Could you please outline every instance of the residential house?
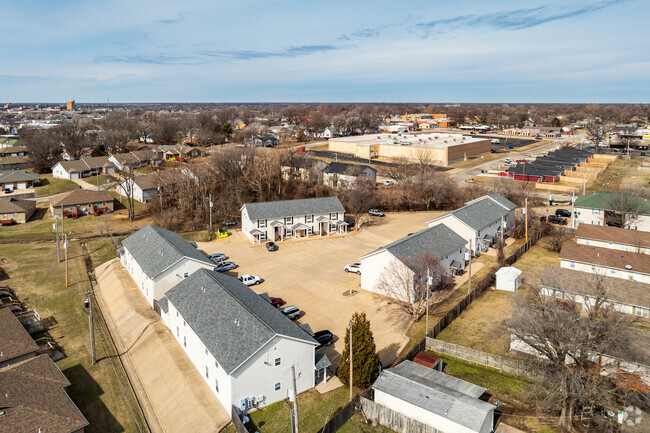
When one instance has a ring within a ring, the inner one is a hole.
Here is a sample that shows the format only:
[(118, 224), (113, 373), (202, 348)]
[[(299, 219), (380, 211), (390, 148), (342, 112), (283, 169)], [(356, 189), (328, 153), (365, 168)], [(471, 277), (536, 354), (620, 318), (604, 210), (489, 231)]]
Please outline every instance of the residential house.
[(578, 225), (583, 224), (588, 224), (604, 226), (614, 226), (621, 227), (623, 220), (621, 213), (621, 208), (634, 209), (634, 212), (626, 215), (624, 228), (649, 232), (650, 230), (650, 201), (640, 196), (623, 192), (617, 192), (601, 191), (580, 197), (575, 200), (574, 205), (575, 218)]
[[(400, 239), (359, 258), (361, 265), (361, 289), (368, 291), (393, 297), (410, 295), (412, 301), (416, 300), (421, 294), (414, 289), (415, 277), (415, 270), (410, 268), (424, 254), (428, 252), (438, 258), (447, 275), (451, 275), (465, 268), (466, 240), (445, 225), (441, 224), (423, 230)], [(398, 293), (386, 293), (384, 285), (396, 286)], [(402, 287), (406, 279), (405, 275), (410, 275), (411, 285), (408, 289)]]
[(650, 298), (648, 294), (649, 286), (645, 283), (607, 276), (603, 274), (595, 274), (587, 273), (576, 270), (547, 266), (542, 274), (540, 288), (541, 293), (547, 296), (574, 301), (581, 304), (586, 309), (595, 306), (597, 301), (605, 302), (615, 311), (644, 318), (649, 318), (650, 306)]
[(481, 252), (486, 252), (493, 244), (496, 237), (501, 235), (502, 229), (505, 235), (514, 228), (516, 205), (497, 193), (493, 193), (468, 202), (462, 207), (427, 222), (429, 227), (444, 224), (466, 240), (466, 248), (475, 255)]
[(574, 243), (565, 241), (560, 252), (560, 267), (566, 269), (571, 269), (589, 273), (602, 275), (650, 284), (650, 255)]
[(37, 173), (29, 172), (22, 170), (11, 170), (0, 173), (0, 190), (9, 190), (13, 191), (18, 190), (25, 190), (31, 188), (40, 182), (40, 177)]
[(183, 160), (200, 157), (205, 155), (205, 149), (198, 147), (194, 147), (185, 145), (181, 145), (171, 146), (164, 145), (159, 147), (160, 153), (162, 153), (162, 158), (165, 160)]
[(92, 215), (97, 216), (106, 213), (114, 212), (114, 199), (110, 194), (104, 191), (98, 191), (77, 189), (72, 191), (56, 195), (49, 200), (50, 206), (50, 210), (53, 216), (58, 217), (62, 216), (75, 218), (85, 215)]
[(322, 178), (325, 185), (335, 188), (345, 188), (350, 186), (358, 179), (367, 179), (372, 180), (373, 184), (376, 182), (376, 177), (377, 171), (373, 168), (366, 165), (350, 164), (338, 162), (331, 162), (323, 171)]
[(158, 166), (162, 164), (162, 159), (157, 152), (150, 150), (139, 150), (137, 151), (132, 151), (125, 153), (110, 155), (109, 160), (120, 170), (133, 170), (147, 166)]
[(36, 202), (32, 200), (24, 200), (11, 197), (4, 198), (0, 198), (0, 225), (7, 225), (19, 223), (26, 223), (31, 217), (34, 214), (36, 206)]
[(321, 236), (336, 233), (346, 233), (348, 224), (344, 221), (345, 209), (337, 197), (324, 197), (318, 198), (252, 203), (244, 204), (241, 208), (241, 216), (242, 232), (253, 243), (260, 243), (267, 240), (277, 241), (292, 237), (308, 237), (317, 234)]
[(8, 147), (0, 148), (0, 157), (19, 157), (28, 156), (29, 154), (27, 147), (23, 146), (12, 146)]
[(244, 139), (246, 145), (257, 147), (274, 147), (280, 144), (279, 138), (273, 135), (269, 134), (259, 135)]
[(321, 180), (323, 176), (323, 172), (328, 164), (324, 161), (319, 159), (302, 157), (298, 157), (283, 161), (281, 169), (284, 179), (295, 178), (305, 180)]
[(71, 384), (47, 354), (41, 354), (39, 347), (9, 309), (0, 309), (0, 381), (2, 392), (0, 396), (0, 430), (11, 432), (34, 432), (38, 431), (57, 433), (82, 433), (88, 422), (64, 390)]
[(413, 431), (429, 431), (428, 426), (442, 433), (488, 433), (493, 431), (495, 406), (481, 399), (487, 389), (407, 360), (394, 367), (383, 370), (372, 386), (374, 393), (374, 405), (377, 411), (386, 416), (378, 416), (376, 421), (380, 423), (386, 419), (399, 418), (402, 424), (410, 424), (415, 427)]
[(128, 196), (131, 191), (134, 199), (145, 204), (149, 199), (159, 197), (163, 194), (165, 189), (175, 184), (178, 180), (178, 176), (181, 176), (181, 172), (177, 170), (163, 170), (144, 175), (135, 176), (131, 179), (126, 179), (119, 184), (118, 191), (121, 195)]
[(200, 269), (213, 269), (215, 264), (205, 255), (176, 233), (153, 225), (147, 225), (122, 241), (122, 245), (119, 250), (121, 263), (129, 273), (154, 310), (160, 313), (158, 302), (170, 288)]
[(28, 156), (9, 156), (5, 157), (0, 157), (0, 170), (15, 170), (19, 169), (30, 168), (34, 166), (33, 162), (31, 160)]
[(650, 233), (645, 231), (624, 229), (619, 227), (603, 226), (588, 224), (580, 224), (577, 229), (575, 234), (578, 244), (589, 245), (597, 247), (607, 248), (644, 254), (650, 254)]
[(103, 156), (99, 157), (91, 157), (78, 160), (68, 161), (59, 161), (52, 169), (52, 177), (72, 180), (84, 178), (97, 175), (114, 173), (116, 169), (115, 165), (110, 161), (108, 157)]
[(311, 336), (237, 279), (214, 271), (199, 269), (167, 291), (160, 301), (163, 320), (228, 413), (233, 405), (243, 411), (263, 407), (289, 398), (292, 387), (292, 367), (295, 367), (296, 389), (298, 394), (315, 387), (315, 348), (318, 344)]

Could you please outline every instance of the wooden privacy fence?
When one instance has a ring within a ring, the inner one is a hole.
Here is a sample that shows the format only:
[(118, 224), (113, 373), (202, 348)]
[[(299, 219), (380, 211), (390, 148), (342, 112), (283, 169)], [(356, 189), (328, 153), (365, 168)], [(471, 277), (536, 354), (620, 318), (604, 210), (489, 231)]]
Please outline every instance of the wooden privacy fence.
[(359, 398), (361, 398), (357, 395), (353, 397), (352, 401), (345, 406), (328, 421), (324, 425), (317, 433), (334, 433), (338, 431), (343, 425), (347, 423), (354, 414), (356, 410), (359, 405)]
[(231, 418), (234, 425), (238, 433), (250, 433), (243, 423), (239, 416), (237, 408), (233, 405), (231, 408)]
[(361, 408), (366, 418), (378, 423), (399, 433), (441, 433), (440, 431), (428, 425), (419, 422), (399, 413), (394, 411), (387, 407), (377, 403), (368, 398), (362, 396), (360, 399)]
[(538, 374), (534, 368), (531, 368), (530, 364), (520, 360), (483, 352), (475, 349), (448, 342), (427, 337), (426, 340), (426, 349), (445, 355), (506, 372), (515, 375), (533, 378)]

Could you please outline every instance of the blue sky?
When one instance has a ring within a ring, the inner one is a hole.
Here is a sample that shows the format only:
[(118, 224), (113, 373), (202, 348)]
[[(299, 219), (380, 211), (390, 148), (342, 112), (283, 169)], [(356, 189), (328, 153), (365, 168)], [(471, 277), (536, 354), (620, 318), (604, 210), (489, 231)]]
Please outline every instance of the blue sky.
[(0, 44), (0, 102), (64, 101), (71, 98), (81, 102), (309, 102), (650, 102), (650, 43), (650, 0), (604, 0), (382, 1), (184, 0), (3, 0), (0, 22), (4, 32)]

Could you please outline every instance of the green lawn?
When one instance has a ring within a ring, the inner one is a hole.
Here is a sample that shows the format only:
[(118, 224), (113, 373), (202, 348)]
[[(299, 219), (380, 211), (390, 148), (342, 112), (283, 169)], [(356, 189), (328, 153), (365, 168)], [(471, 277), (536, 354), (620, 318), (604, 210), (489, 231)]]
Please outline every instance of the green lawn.
[[(313, 389), (298, 396), (299, 421), (300, 431), (304, 433), (316, 433), (323, 425), (329, 419), (348, 403), (349, 391), (347, 387), (341, 387), (324, 395)], [(290, 407), (288, 401), (282, 401), (265, 408), (248, 414), (251, 420), (246, 427), (252, 432), (258, 431), (262, 433), (286, 433), (291, 431), (290, 424)], [(228, 433), (235, 433), (236, 430), (232, 424), (224, 431)], [(351, 433), (363, 430), (350, 430)]]
[(53, 178), (52, 174), (45, 174), (41, 176), (41, 186), (35, 188), (35, 193), (34, 191), (36, 197), (43, 197), (57, 194), (65, 192), (74, 190), (79, 188), (77, 184), (70, 180)]
[[(78, 242), (72, 242), (69, 254), (69, 287), (65, 287), (65, 264), (56, 262), (56, 245), (52, 243), (18, 244), (0, 245), (0, 255), (4, 260), (3, 267), (10, 277), (2, 283), (8, 285), (16, 291), (20, 299), (31, 309), (36, 309), (43, 318), (53, 317), (54, 324), (50, 329), (50, 334), (62, 348), (66, 357), (58, 361), (57, 365), (72, 384), (67, 391), (89, 422), (86, 432), (137, 432), (130, 412), (123, 399), (120, 388), (110, 363), (106, 360), (98, 362), (95, 366), (91, 366), (87, 315), (83, 307), (83, 298), (79, 293), (89, 289), (89, 285), (82, 248)], [(98, 341), (97, 348), (98, 359), (105, 355)]]
[(95, 186), (99, 183), (100, 188), (103, 190), (107, 183), (112, 183), (118, 181), (117, 177), (115, 177), (109, 174), (101, 174), (103, 175), (98, 175), (85, 178), (83, 179), (90, 184)]

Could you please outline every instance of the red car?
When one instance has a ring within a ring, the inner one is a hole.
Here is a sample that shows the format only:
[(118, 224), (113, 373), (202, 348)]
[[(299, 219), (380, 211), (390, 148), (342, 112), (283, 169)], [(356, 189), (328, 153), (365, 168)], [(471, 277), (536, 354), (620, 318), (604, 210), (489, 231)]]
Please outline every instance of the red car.
[(275, 307), (279, 307), (285, 304), (285, 301), (281, 298), (274, 297), (270, 297), (270, 304)]
[(523, 159), (515, 161), (518, 163), (525, 164), (530, 163), (530, 161), (525, 159)]

